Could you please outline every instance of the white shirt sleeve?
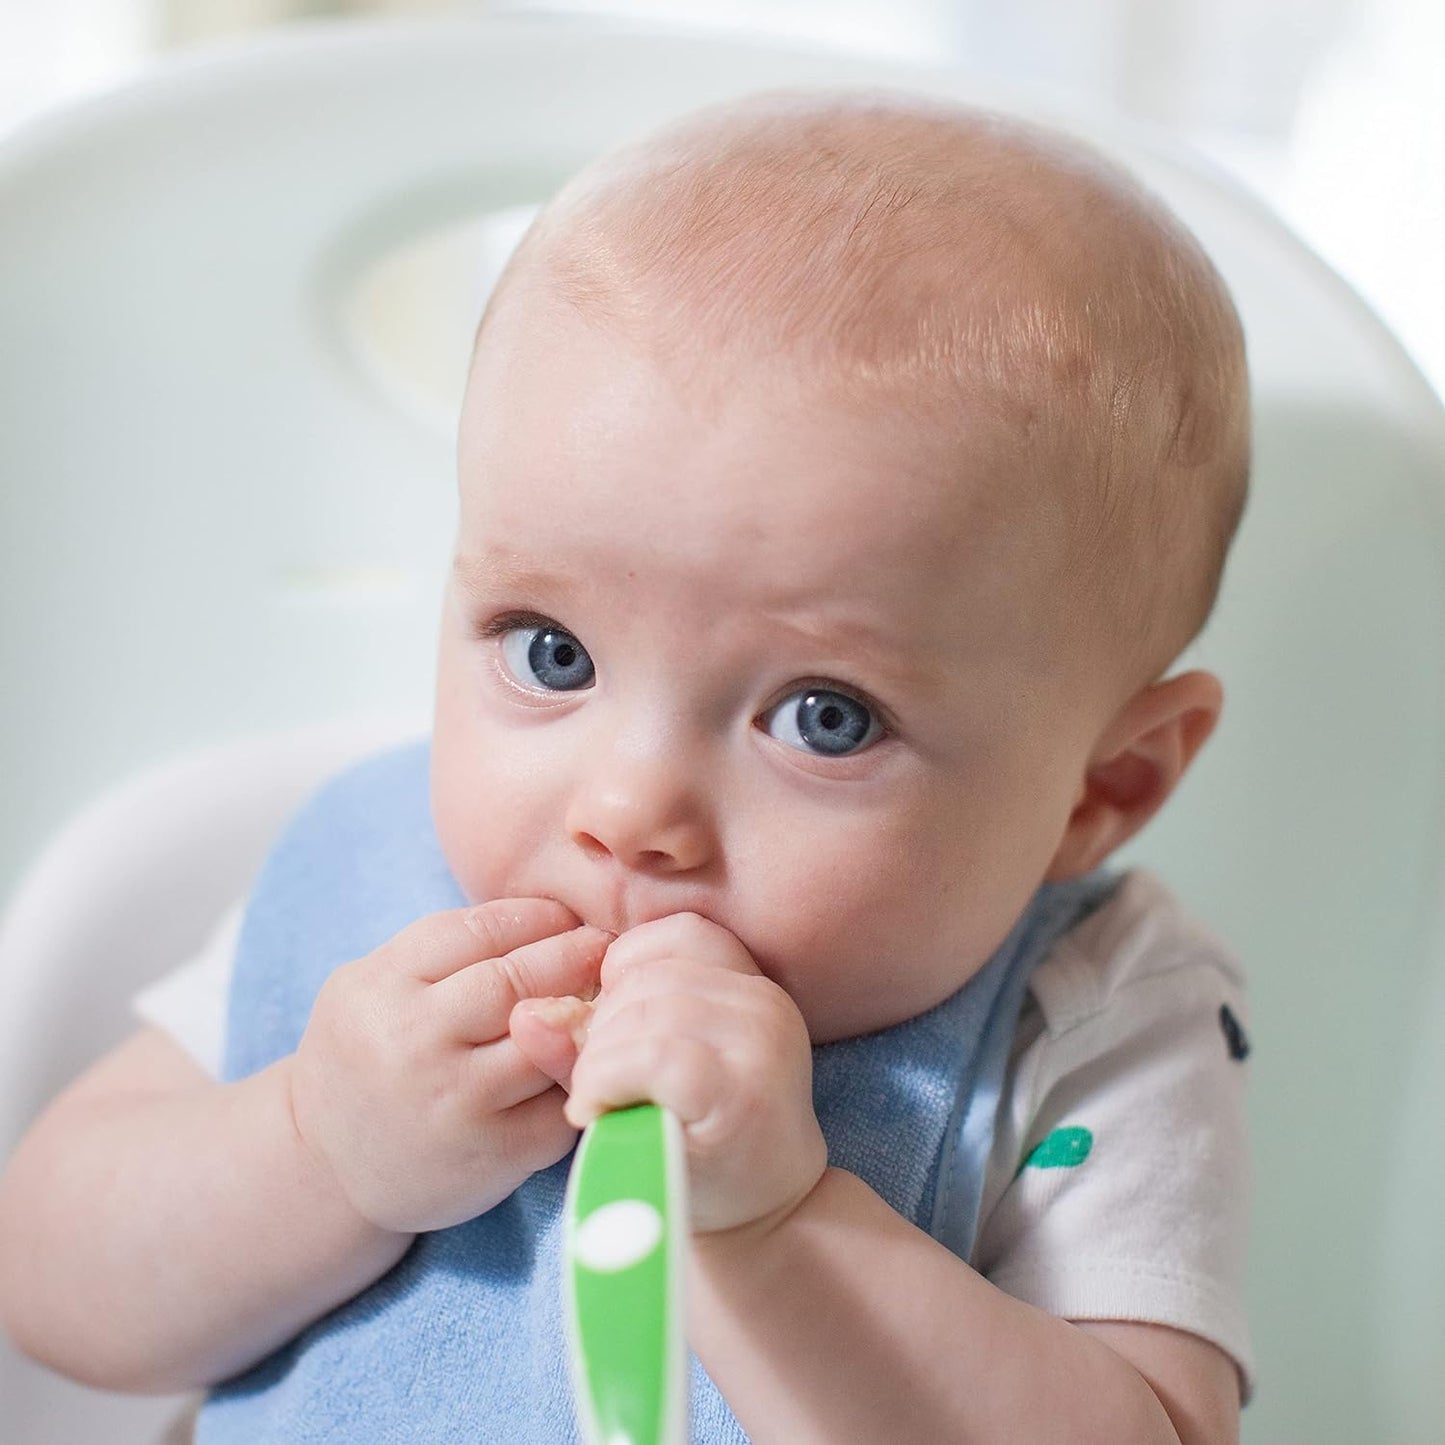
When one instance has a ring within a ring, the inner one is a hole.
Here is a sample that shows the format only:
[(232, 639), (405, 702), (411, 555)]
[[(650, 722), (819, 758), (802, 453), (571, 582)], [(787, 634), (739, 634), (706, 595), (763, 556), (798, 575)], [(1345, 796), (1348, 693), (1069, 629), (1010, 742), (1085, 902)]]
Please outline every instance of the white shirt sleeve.
[(1247, 1041), (1242, 977), (1224, 945), (1185, 911), (1157, 879), (1142, 871), (1130, 874), (1107, 904), (1067, 935), (1035, 974), (1001, 1103), (973, 1263), (1006, 1293), (1066, 1319), (1140, 1321), (1172, 1326), (1210, 1340), (1235, 1359), (1246, 1399), (1253, 1388), (1253, 1359), (1243, 1302), (1250, 1177), (1244, 1106)]
[(130, 1007), (137, 1018), (162, 1030), (180, 1044), (213, 1079), (221, 1078), (227, 1011), (234, 956), (245, 903), (240, 900), (226, 910), (201, 949), (193, 958), (133, 996)]

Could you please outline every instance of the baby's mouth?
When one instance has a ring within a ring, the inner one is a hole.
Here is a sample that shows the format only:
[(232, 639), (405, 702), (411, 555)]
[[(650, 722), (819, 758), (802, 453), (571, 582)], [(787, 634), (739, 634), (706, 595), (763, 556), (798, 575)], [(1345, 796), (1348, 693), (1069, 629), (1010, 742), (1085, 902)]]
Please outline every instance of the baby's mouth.
[(586, 924), (617, 936), (641, 925), (684, 912), (695, 912), (711, 919), (713, 913), (698, 905), (701, 900), (643, 898), (621, 886), (608, 898), (588, 908), (566, 898), (558, 899)]

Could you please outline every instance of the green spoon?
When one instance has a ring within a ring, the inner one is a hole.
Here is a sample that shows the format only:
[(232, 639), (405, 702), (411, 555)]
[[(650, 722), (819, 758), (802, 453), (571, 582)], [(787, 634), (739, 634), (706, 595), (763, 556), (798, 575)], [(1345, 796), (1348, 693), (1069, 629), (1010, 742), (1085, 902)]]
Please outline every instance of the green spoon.
[(585, 1130), (571, 1169), (564, 1208), (564, 1276), (569, 1355), (579, 1425), (587, 1445), (684, 1445), (687, 1419), (687, 1354), (684, 1335), (683, 1280), (687, 1220), (683, 1142), (679, 1123), (669, 1111), (649, 1103), (603, 1114)]

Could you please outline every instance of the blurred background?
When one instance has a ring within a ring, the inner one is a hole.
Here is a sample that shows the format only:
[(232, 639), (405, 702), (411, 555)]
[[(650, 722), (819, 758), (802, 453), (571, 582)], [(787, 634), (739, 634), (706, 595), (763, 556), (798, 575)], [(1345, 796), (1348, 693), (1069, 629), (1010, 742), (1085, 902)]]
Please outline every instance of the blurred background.
[[(420, 731), (452, 496), (454, 414), (473, 326), (487, 289), (545, 185), (471, 193), (454, 180), (505, 128), (454, 139), (407, 86), (372, 110), (405, 35), (424, 31), (455, 71), (439, 104), (490, 96), (464, 56), (439, 47), (431, 20), (531, 12), (728, 33), (879, 62), (959, 71), (967, 82), (1181, 141), (1280, 215), (1389, 325), (1437, 392), (1445, 391), (1445, 86), (1442, 0), (573, 0), (0, 0), (0, 141), (14, 135), (0, 189), (0, 862), (0, 905), (49, 832), (119, 779), (192, 748), (389, 704)], [(1234, 254), (1253, 311), (1263, 474), (1213, 639), (1233, 688), (1226, 726), (1152, 847), (1185, 866), (1162, 869), (1252, 962), (1260, 1176), (1255, 1303), (1265, 1388), (1245, 1419), (1249, 1441), (1436, 1444), (1445, 1414), (1445, 1243), (1438, 1226), (1445, 1162), (1436, 1110), (1445, 1092), (1445, 925), (1445, 746), (1445, 416), (1360, 307), (1253, 210), (1164, 168)], [(238, 889), (207, 850), (178, 888), (167, 870), (150, 871), (120, 805), (86, 836), (86, 909), (70, 881), (24, 915), (71, 963), (59, 970), (18, 926), (0, 955), (0, 1157), (47, 1094), (130, 1028), (128, 994), (188, 955)], [(621, 79), (597, 60), (592, 29), (576, 27), (559, 91), (493, 67), (490, 119), (519, 110), (561, 155), (582, 154), (639, 94), (691, 92), (703, 64), (672, 74), (639, 50)], [(64, 1398), (0, 1344), (0, 1445), (156, 1441), (145, 1401)], [(65, 107), (126, 85), (159, 63), (275, 35), (388, 17), (383, 45), (308, 66), (208, 64), (169, 70), (154, 106), (118, 102), (47, 126)], [(164, 922), (170, 951), (120, 947), (116, 920), (146, 913)], [(190, 802), (197, 774), (178, 763), (163, 797), (210, 838), (216, 821)], [(251, 754), (225, 754), (228, 798), (251, 790)], [(246, 204), (275, 169), (291, 186), (267, 215)], [(416, 210), (393, 228), (368, 209), (376, 197)], [(356, 82), (345, 106), (321, 104), (338, 73)], [(181, 859), (191, 850), (180, 827), (153, 840)], [(312, 157), (360, 161), (321, 175)], [(543, 56), (557, 65), (559, 24)]]
[(1439, 81), (1445, 54), (1445, 8), (1435, 0), (1014, 0), (1005, 6), (994, 0), (576, 0), (569, 6), (538, 0), (49, 0), (0, 0), (0, 133), (65, 100), (121, 82), (160, 55), (269, 28), (355, 15), (562, 10), (772, 35), (897, 58), (961, 65), (1005, 84), (1022, 84), (1113, 108), (1183, 136), (1257, 191), (1384, 316), (1440, 390), (1445, 384), (1445, 279), (1437, 255), (1445, 221), (1445, 93)]

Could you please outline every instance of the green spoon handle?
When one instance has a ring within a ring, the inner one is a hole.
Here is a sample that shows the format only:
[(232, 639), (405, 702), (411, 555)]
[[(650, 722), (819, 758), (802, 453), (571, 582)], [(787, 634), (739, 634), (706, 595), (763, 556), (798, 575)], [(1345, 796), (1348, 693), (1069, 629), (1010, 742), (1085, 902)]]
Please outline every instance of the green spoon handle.
[(644, 1104), (603, 1114), (585, 1130), (571, 1168), (564, 1207), (564, 1274), (569, 1353), (579, 1426), (588, 1445), (682, 1445), (686, 1438), (688, 1357), (685, 1343), (683, 1289), (687, 1219), (683, 1140), (677, 1118), (660, 1106)]

